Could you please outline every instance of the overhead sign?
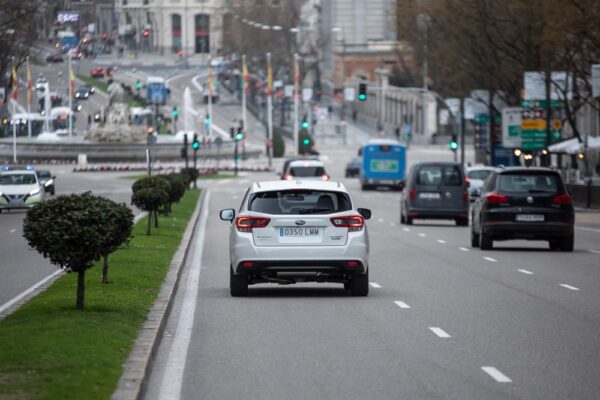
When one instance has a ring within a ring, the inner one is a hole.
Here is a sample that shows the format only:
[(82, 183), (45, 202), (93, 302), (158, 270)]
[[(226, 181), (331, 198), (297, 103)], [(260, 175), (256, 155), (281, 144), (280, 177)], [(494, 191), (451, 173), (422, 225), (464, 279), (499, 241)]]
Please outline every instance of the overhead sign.
[(505, 148), (517, 148), (521, 146), (521, 133), (522, 129), (521, 125), (522, 109), (519, 107), (502, 108), (502, 146)]
[(344, 100), (349, 102), (353, 102), (355, 99), (356, 93), (356, 89), (353, 87), (345, 87), (344, 90)]
[(592, 65), (591, 71), (592, 79), (592, 91), (593, 97), (600, 97), (600, 64), (594, 64), (596, 65)]
[(521, 149), (530, 151), (543, 149), (553, 142), (559, 141), (561, 137), (561, 130), (562, 126), (560, 109), (551, 109), (550, 142), (548, 144), (547, 132), (546, 113), (546, 109), (522, 109), (521, 116)]
[(78, 12), (74, 12), (60, 11), (57, 15), (57, 21), (62, 24), (65, 23), (74, 22), (78, 22), (79, 18), (79, 14)]

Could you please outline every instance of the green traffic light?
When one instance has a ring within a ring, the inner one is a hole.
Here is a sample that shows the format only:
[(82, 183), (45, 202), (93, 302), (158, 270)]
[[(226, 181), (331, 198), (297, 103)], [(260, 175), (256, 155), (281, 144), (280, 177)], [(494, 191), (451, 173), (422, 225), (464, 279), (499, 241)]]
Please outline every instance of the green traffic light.
[(454, 151), (458, 149), (458, 143), (456, 141), (452, 141), (449, 143), (450, 149)]
[(303, 129), (308, 129), (309, 125), (308, 122), (305, 121), (301, 123), (303, 124), (301, 125)]
[(199, 143), (200, 142), (196, 141), (194, 142), (193, 143), (193, 149), (195, 150), (199, 149)]
[(243, 139), (243, 135), (242, 133), (238, 133), (237, 135), (236, 133), (235, 140), (240, 141)]
[(359, 94), (358, 98), (359, 98), (360, 101), (362, 101), (366, 100), (366, 95), (364, 94)]
[(303, 140), (304, 145), (309, 145), (310, 143), (310, 139), (306, 138)]

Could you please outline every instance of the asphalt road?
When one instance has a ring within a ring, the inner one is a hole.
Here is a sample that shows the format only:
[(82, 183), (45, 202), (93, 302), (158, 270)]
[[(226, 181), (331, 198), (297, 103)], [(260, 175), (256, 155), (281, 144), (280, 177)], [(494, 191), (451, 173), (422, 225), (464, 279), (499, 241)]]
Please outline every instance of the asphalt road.
[[(238, 206), (250, 181), (272, 179), (270, 174), (250, 175), (229, 183), (211, 182), (205, 227), (201, 224), (196, 241), (153, 370), (146, 399), (435, 399), (599, 399), (600, 389), (600, 223), (590, 223), (589, 215), (579, 214), (574, 253), (549, 252), (546, 243), (520, 241), (502, 242), (492, 251), (483, 252), (469, 246), (469, 228), (457, 227), (452, 223), (417, 221), (414, 226), (399, 225), (398, 191), (362, 192), (356, 180), (342, 179), (344, 162), (355, 150), (338, 146), (322, 151), (331, 175), (345, 182), (358, 206), (371, 208), (374, 216), (368, 223), (371, 239), (370, 279), (371, 290), (368, 298), (352, 298), (336, 284), (254, 285), (247, 298), (231, 298), (228, 286), (228, 225), (217, 218), (219, 209)], [(449, 159), (448, 152), (431, 149), (414, 149), (409, 156), (415, 159)]]
[[(0, 307), (30, 287), (56, 271), (57, 267), (41, 256), (37, 251), (30, 249), (22, 235), (23, 229), (23, 220), (26, 214), (26, 210), (16, 210), (8, 211), (4, 210), (0, 216), (0, 270), (4, 273), (0, 283)], [(130, 205), (132, 180), (119, 178), (125, 175), (132, 175), (136, 173), (74, 173), (69, 165), (59, 166), (38, 166), (39, 169), (49, 169), (56, 177), (56, 195), (90, 191), (94, 194), (103, 196)], [(134, 208), (134, 213), (139, 214), (138, 210)]]

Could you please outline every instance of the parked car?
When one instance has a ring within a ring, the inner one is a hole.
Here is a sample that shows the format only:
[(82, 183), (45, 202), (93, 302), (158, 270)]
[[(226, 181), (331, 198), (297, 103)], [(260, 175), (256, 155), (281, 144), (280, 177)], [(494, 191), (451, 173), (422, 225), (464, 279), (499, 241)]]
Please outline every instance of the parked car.
[(91, 72), (91, 77), (94, 78), (104, 78), (105, 74), (105, 70), (101, 67), (95, 67)]
[(46, 193), (50, 193), (51, 195), (55, 195), (55, 184), (56, 176), (53, 176), (49, 170), (37, 170), (36, 172), (40, 185), (43, 186)]
[(458, 226), (468, 226), (468, 212), (469, 208), (468, 195), (468, 185), (465, 179), (464, 172), (461, 164), (454, 162), (420, 162), (413, 165), (409, 172), (406, 185), (401, 195), (400, 222), (411, 225), (414, 219), (448, 219), (455, 220)]
[(222, 220), (231, 222), (229, 239), (230, 273), (230, 290), (232, 296), (245, 296), (248, 292), (248, 285), (259, 283), (291, 284), (301, 282), (333, 282), (340, 283), (355, 296), (367, 296), (369, 288), (369, 243), (367, 227), (365, 221), (371, 217), (371, 210), (355, 208), (348, 192), (341, 183), (313, 181), (273, 181), (256, 183), (249, 188), (237, 216), (234, 208), (221, 210), (220, 216)]
[(571, 197), (567, 191), (559, 172), (548, 168), (510, 167), (495, 170), (485, 183), (482, 189), (473, 189), (471, 194), (477, 198), (472, 209), (471, 243), (473, 247), (479, 247), (483, 250), (492, 249), (494, 241), (518, 239), (533, 240), (547, 240), (551, 250), (573, 251), (574, 245), (574, 210)]

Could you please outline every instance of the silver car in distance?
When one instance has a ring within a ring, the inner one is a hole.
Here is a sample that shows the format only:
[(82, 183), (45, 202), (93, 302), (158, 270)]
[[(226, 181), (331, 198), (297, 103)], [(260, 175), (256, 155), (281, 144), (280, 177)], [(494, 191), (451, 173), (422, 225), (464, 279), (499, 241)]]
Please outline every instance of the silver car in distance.
[(371, 210), (355, 208), (348, 192), (341, 183), (326, 181), (296, 181), (275, 181), (254, 183), (247, 191), (237, 216), (234, 209), (221, 210), (220, 219), (231, 222), (229, 242), (230, 262), (230, 288), (232, 296), (244, 296), (248, 294), (248, 285), (259, 283), (291, 284), (301, 282), (331, 282), (340, 283), (355, 296), (367, 296), (369, 287), (369, 237), (365, 221), (371, 217)]

